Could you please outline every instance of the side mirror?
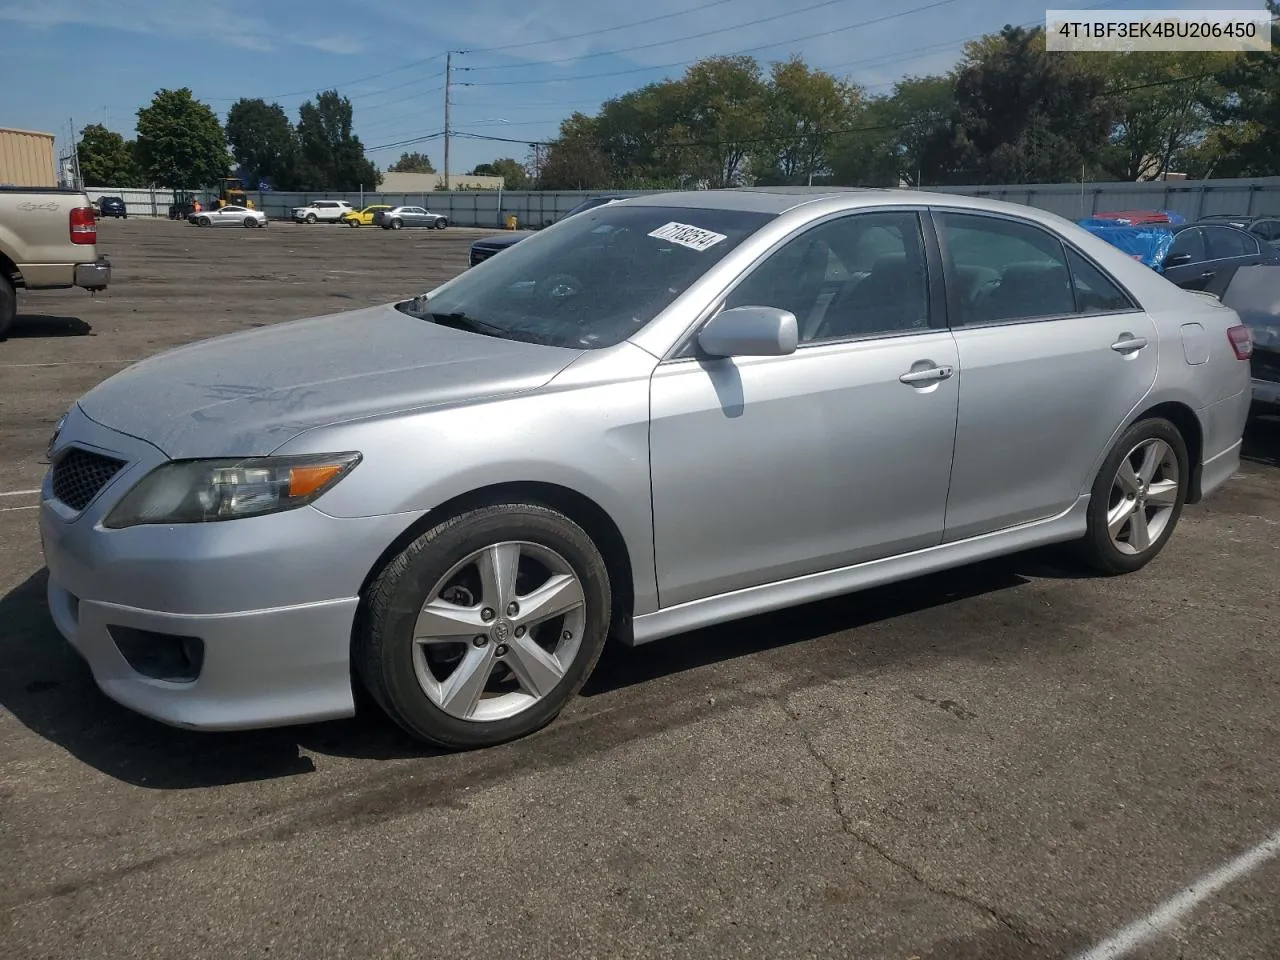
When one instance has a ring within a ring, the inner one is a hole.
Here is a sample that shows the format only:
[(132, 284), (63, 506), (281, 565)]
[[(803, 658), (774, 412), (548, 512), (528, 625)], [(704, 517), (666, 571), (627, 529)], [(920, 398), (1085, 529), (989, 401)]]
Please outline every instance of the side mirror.
[(1166, 258), (1163, 264), (1164, 268), (1176, 267), (1188, 264), (1192, 262), (1192, 255), (1187, 253), (1180, 253)]
[(779, 356), (794, 353), (798, 343), (798, 327), (795, 315), (782, 309), (764, 306), (742, 306), (721, 311), (706, 324), (698, 335), (698, 344), (705, 353), (719, 357), (744, 356)]

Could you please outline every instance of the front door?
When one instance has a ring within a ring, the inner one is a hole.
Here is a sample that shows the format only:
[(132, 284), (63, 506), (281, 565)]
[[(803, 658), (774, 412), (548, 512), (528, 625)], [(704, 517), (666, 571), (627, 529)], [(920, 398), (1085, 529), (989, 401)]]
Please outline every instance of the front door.
[(941, 541), (957, 410), (956, 351), (952, 334), (936, 327), (919, 214), (900, 211), (840, 215), (810, 228), (771, 253), (729, 292), (725, 306), (766, 305), (788, 309), (798, 317), (802, 340), (795, 354), (778, 357), (708, 358), (688, 355), (659, 364), (652, 378), (650, 443), (656, 570), (662, 607), (935, 545)]
[(1158, 352), (1156, 324), (1094, 264), (1038, 225), (1012, 217), (938, 211), (934, 215), (943, 251), (958, 358), (959, 404), (955, 453), (946, 518), (946, 541), (958, 540), (1057, 515), (1071, 507), (1092, 482), (1091, 472), (1112, 436), (1154, 384)]

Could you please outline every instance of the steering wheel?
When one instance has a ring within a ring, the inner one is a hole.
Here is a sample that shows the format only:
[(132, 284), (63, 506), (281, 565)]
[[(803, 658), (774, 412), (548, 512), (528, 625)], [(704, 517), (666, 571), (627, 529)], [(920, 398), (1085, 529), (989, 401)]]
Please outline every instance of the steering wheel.
[(537, 292), (539, 296), (548, 300), (554, 304), (561, 304), (582, 292), (586, 288), (581, 280), (570, 274), (557, 274), (540, 281), (537, 285)]

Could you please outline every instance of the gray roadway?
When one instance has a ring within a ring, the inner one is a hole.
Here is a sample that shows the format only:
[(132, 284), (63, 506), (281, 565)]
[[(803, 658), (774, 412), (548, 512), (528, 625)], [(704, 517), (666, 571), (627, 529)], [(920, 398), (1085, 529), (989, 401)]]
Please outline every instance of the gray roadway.
[[(104, 699), (48, 621), (33, 509), (43, 444), (55, 419), (77, 395), (130, 360), (212, 333), (406, 296), (460, 268), (473, 231), (395, 233), (275, 224), (265, 231), (212, 233), (172, 223), (105, 222), (102, 244), (117, 266), (113, 288), (95, 300), (74, 292), (25, 296), (15, 335), (0, 345), (0, 495), (0, 540), (0, 957), (824, 957), (1027, 960), (1073, 956), (1280, 828), (1280, 548), (1280, 422), (1251, 430), (1243, 472), (1211, 502), (1188, 509), (1168, 550), (1141, 574), (1115, 579), (1082, 578), (1050, 553), (1027, 555), (608, 654), (584, 695), (541, 735), (486, 752), (445, 756), (420, 748), (377, 717), (259, 733), (204, 735), (173, 730), (135, 716)], [(1272, 860), (1219, 893), (1132, 957), (1274, 960), (1280, 953), (1280, 860)]]

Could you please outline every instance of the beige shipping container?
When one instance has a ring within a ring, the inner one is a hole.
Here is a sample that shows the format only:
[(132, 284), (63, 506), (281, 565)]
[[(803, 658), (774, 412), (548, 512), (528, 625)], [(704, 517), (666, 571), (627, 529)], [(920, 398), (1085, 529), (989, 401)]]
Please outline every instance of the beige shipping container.
[(31, 187), (57, 187), (57, 179), (54, 155), (55, 135), (9, 128), (0, 128), (0, 185), (7, 185)]

